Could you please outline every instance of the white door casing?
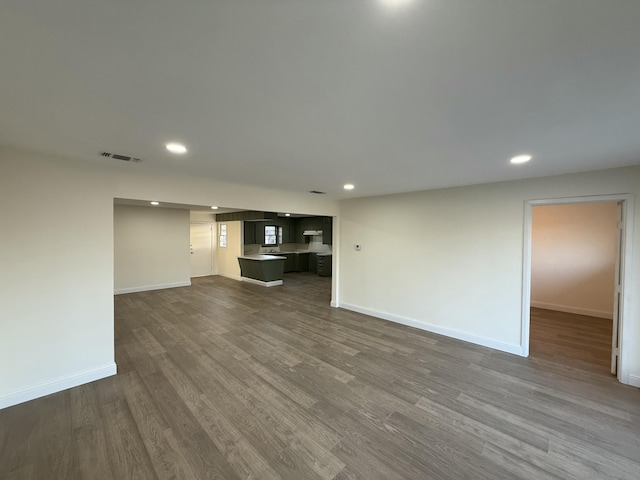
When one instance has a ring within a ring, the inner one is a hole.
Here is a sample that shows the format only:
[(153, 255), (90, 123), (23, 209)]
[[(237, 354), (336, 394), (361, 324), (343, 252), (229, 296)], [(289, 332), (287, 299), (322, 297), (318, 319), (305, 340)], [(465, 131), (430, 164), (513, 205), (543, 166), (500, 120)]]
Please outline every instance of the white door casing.
[[(634, 208), (633, 195), (629, 194), (606, 195), (532, 200), (525, 201), (524, 210), (522, 299), (521, 356), (529, 357), (531, 285), (532, 222), (532, 207), (542, 205), (552, 205), (603, 202), (618, 202), (620, 219), (618, 230), (619, 235), (616, 277), (617, 288), (616, 289), (617, 305), (614, 305), (614, 320), (616, 328), (612, 342), (617, 342), (617, 349), (612, 354), (612, 371), (621, 383), (629, 384), (629, 370), (624, 357), (626, 339), (624, 335), (624, 319), (629, 306), (624, 294), (625, 286), (630, 284), (630, 270), (629, 261), (632, 242), (631, 233), (633, 229)], [(613, 358), (616, 352), (618, 357)]]
[(625, 252), (623, 246), (625, 224), (624, 219), (625, 211), (623, 202), (618, 202), (617, 217), (617, 226), (616, 259), (615, 272), (614, 295), (612, 326), (612, 341), (611, 364), (611, 374), (617, 374), (619, 363), (620, 335), (619, 337), (620, 313), (622, 302), (622, 277), (624, 261), (623, 257)]

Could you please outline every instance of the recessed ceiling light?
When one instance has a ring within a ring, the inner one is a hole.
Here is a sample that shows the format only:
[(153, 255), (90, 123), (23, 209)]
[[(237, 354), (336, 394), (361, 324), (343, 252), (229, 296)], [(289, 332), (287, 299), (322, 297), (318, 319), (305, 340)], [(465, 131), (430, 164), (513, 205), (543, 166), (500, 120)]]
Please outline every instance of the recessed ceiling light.
[(510, 161), (511, 164), (522, 164), (527, 162), (531, 160), (533, 156), (529, 155), (517, 155), (519, 156), (514, 156)]
[(172, 153), (179, 154), (183, 154), (187, 152), (187, 148), (183, 145), (178, 143), (170, 143), (166, 144), (166, 149)]
[(346, 190), (353, 190), (355, 188), (353, 184), (345, 184), (343, 188)]
[(157, 201), (151, 201), (150, 204), (154, 206), (158, 206), (159, 204), (159, 202)]
[(287, 217), (290, 217), (292, 215), (289, 213), (285, 213), (286, 218)]
[(211, 206), (211, 209), (217, 210), (219, 207), (217, 206)]

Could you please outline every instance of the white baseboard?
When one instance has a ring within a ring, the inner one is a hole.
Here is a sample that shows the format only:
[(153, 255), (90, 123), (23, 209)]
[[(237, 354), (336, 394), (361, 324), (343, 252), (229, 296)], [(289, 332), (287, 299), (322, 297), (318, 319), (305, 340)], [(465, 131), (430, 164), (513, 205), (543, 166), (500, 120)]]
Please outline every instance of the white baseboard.
[(612, 319), (614, 315), (610, 312), (608, 312), (563, 305), (552, 304), (530, 300), (531, 307), (576, 314), (588, 316), (601, 318)]
[(338, 303), (332, 300), (330, 303), (331, 308), (332, 307), (337, 308), (339, 307)]
[(484, 337), (480, 337), (460, 331), (427, 323), (422, 321), (396, 315), (342, 302), (339, 307), (346, 309), (401, 324), (464, 341), (487, 347), (504, 352), (522, 356), (522, 349), (520, 345), (508, 344)]
[(263, 286), (268, 287), (283, 285), (283, 280), (278, 280), (266, 282), (251, 278), (245, 277), (241, 277), (241, 281), (256, 284)]
[(148, 291), (164, 289), (180, 287), (191, 286), (191, 281), (177, 282), (173, 283), (150, 285), (137, 287), (123, 288), (114, 290), (114, 294), (116, 295)]
[(0, 397), (0, 409), (2, 409), (61, 391), (108, 377), (117, 374), (117, 367), (115, 363), (110, 364), (94, 369), (61, 378), (33, 387)]
[(635, 387), (640, 388), (640, 375), (629, 374), (627, 378), (628, 379), (628, 383), (627, 384)]
[(223, 273), (219, 273), (218, 275), (223, 277), (232, 279), (238, 281), (242, 281), (242, 277), (240, 276), (229, 274)]

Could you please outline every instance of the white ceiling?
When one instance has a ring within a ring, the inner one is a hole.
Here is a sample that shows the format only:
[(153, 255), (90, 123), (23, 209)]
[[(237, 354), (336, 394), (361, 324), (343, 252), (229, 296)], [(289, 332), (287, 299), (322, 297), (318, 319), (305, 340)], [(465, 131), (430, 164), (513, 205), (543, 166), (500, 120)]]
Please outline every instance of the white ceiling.
[[(104, 150), (143, 158), (143, 162), (129, 167), (149, 171), (189, 173), (230, 181), (298, 191), (323, 190), (335, 199), (567, 173), (640, 163), (640, 0), (417, 0), (400, 8), (389, 8), (379, 0), (2, 0), (0, 20), (0, 145), (54, 153), (95, 162), (115, 162), (96, 155)], [(164, 151), (166, 141), (183, 141), (190, 151), (180, 158)], [(510, 166), (507, 159), (523, 151), (534, 155), (532, 163)], [(341, 190), (346, 181), (357, 185), (352, 193)]]
[(164, 202), (159, 202), (159, 206), (154, 206), (149, 203), (152, 201), (129, 199), (114, 198), (114, 204), (117, 205), (136, 206), (150, 208), (163, 208), (187, 210), (203, 214), (217, 214), (228, 213), (237, 211), (241, 211), (240, 209), (220, 207), (214, 210), (209, 206), (195, 205)]

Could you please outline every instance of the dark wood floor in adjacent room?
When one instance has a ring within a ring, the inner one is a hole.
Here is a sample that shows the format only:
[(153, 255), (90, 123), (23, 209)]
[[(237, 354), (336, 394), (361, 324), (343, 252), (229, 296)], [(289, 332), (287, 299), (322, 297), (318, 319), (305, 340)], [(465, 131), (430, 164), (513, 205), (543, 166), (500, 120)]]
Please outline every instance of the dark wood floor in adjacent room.
[(530, 349), (530, 356), (570, 366), (580, 370), (607, 375), (610, 371), (612, 339), (612, 320), (608, 319), (574, 314), (537, 308), (531, 308)]
[[(532, 348), (533, 357), (525, 359), (343, 310), (329, 308), (330, 279), (304, 274), (289, 274), (283, 287), (266, 288), (218, 277), (195, 279), (192, 287), (116, 296), (116, 376), (0, 411), (0, 479), (30, 479), (341, 479), (638, 479), (640, 470), (640, 391), (620, 384), (601, 367), (592, 369), (590, 360), (574, 355), (571, 362), (561, 362), (549, 347)], [(550, 331), (536, 331), (537, 313), (532, 318), (532, 339), (554, 338)]]

